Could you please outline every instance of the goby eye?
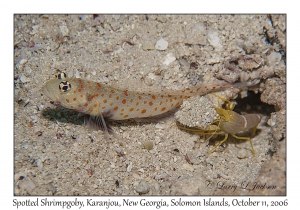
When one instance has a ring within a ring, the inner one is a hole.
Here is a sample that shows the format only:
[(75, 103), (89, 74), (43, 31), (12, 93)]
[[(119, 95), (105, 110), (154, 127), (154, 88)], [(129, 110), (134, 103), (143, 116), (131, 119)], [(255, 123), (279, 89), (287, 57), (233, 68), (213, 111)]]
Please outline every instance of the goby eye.
[(59, 84), (59, 88), (62, 92), (66, 92), (70, 90), (71, 90), (71, 85), (68, 81), (64, 81)]

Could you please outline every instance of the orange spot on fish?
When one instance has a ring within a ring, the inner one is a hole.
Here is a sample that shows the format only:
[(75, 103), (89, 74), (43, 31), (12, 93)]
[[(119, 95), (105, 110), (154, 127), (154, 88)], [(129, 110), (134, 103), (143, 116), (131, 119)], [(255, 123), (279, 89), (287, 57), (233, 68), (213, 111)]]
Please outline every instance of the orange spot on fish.
[(118, 97), (117, 95), (116, 100), (119, 100), (119, 96)]
[(80, 95), (81, 98), (83, 98), (83, 95)]
[(151, 102), (150, 100), (149, 105), (152, 106), (153, 104), (152, 100)]
[(131, 113), (134, 109), (135, 108), (130, 108), (129, 110)]
[(84, 85), (81, 85), (81, 88), (84, 89)]
[(167, 108), (165, 107), (164, 107), (160, 110), (163, 111)]
[(94, 104), (94, 107), (97, 107), (97, 104)]
[(170, 102), (172, 102), (172, 98), (171, 97)]
[(76, 101), (76, 98), (73, 98), (73, 101)]
[(125, 96), (128, 96), (128, 91), (126, 89), (124, 92)]
[(123, 104), (126, 104), (126, 100), (124, 98), (122, 101)]
[(133, 99), (130, 99), (130, 102), (133, 102)]
[(102, 106), (102, 109), (105, 109), (106, 107), (107, 106)]
[(144, 104), (147, 104), (147, 101), (144, 101)]
[(116, 91), (112, 90), (110, 91), (113, 93)]
[(161, 100), (160, 104), (161, 106), (163, 102)]
[(166, 99), (166, 103), (167, 102), (170, 100)]
[(156, 112), (158, 108), (156, 107), (154, 109)]
[(101, 94), (102, 97), (104, 97), (104, 94)]
[(81, 107), (80, 103), (79, 105), (78, 103), (78, 107)]
[(138, 99), (141, 100), (143, 98), (140, 96), (138, 96)]
[(69, 103), (69, 99), (65, 99), (67, 100), (65, 101)]
[(82, 83), (82, 79), (77, 80), (81, 83)]
[(184, 96), (180, 95), (180, 99), (182, 99), (182, 97)]
[(105, 100), (103, 100), (104, 103), (108, 103), (107, 102), (106, 98)]
[(88, 84), (90, 84), (90, 81), (87, 81)]
[(154, 95), (152, 95), (152, 99), (155, 100), (156, 96)]
[(98, 85), (96, 86), (101, 87), (101, 84), (99, 83), (96, 84)]
[(140, 112), (143, 114), (146, 113), (146, 109), (144, 109)]
[(76, 92), (76, 90), (74, 90), (74, 95)]
[(79, 89), (78, 88), (78, 92), (81, 92), (83, 90)]
[(121, 111), (122, 113), (124, 110), (124, 108), (122, 108)]
[(118, 106), (114, 107), (115, 112), (117, 109), (118, 111)]
[(125, 115), (124, 118), (127, 118), (128, 116), (129, 115)]
[(87, 87), (90, 89), (93, 87), (89, 86)]
[(136, 106), (140, 105), (139, 104), (139, 102), (136, 102)]
[(112, 98), (112, 94), (111, 95), (110, 93), (109, 98)]
[(113, 104), (113, 102), (110, 102), (110, 106), (114, 105)]
[(88, 104), (87, 102), (86, 104), (83, 105), (87, 107), (88, 105)]

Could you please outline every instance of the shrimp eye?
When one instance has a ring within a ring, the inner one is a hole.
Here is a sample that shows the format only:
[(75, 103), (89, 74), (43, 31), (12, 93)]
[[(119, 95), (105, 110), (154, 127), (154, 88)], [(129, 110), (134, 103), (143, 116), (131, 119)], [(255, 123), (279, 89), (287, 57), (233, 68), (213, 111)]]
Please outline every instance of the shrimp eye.
[(57, 78), (62, 80), (67, 78), (67, 75), (63, 72), (59, 74), (58, 73)]
[(66, 92), (70, 90), (71, 90), (71, 85), (68, 81), (64, 81), (59, 84), (59, 88), (62, 92)]

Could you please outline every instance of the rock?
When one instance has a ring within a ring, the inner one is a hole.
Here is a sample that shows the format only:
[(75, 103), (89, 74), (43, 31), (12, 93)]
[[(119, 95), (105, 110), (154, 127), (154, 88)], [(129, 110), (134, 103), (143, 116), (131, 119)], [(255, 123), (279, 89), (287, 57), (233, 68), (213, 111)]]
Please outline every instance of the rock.
[(199, 178), (191, 177), (185, 175), (173, 182), (171, 186), (171, 195), (179, 195), (181, 196), (186, 195), (193, 196), (198, 195), (200, 194), (199, 189), (200, 184), (201, 186), (201, 182)]
[(201, 23), (198, 23), (189, 33), (188, 31), (187, 39), (186, 37), (185, 43), (191, 44), (196, 45), (194, 44), (205, 45), (206, 43), (206, 28), (205, 24)]
[(242, 70), (246, 71), (256, 69), (261, 66), (264, 62), (264, 60), (260, 55), (256, 54), (253, 54), (249, 55), (241, 56), (238, 60), (238, 65)]
[(164, 60), (163, 64), (168, 65), (177, 59), (176, 58), (173, 54), (174, 53), (170, 53), (168, 54), (167, 55), (165, 61)]
[(145, 141), (143, 144), (144, 148), (148, 150), (152, 150), (153, 148), (153, 141)]
[(150, 188), (149, 187), (148, 185), (145, 181), (141, 181), (137, 187), (135, 189), (137, 193), (144, 194), (148, 193)]
[(31, 193), (36, 187), (36, 186), (33, 181), (29, 180), (25, 180), (19, 183), (19, 187), (23, 190), (29, 193)]
[(21, 59), (19, 62), (20, 65), (24, 65), (29, 61), (26, 59)]
[(133, 166), (132, 167), (132, 163), (131, 161), (126, 170), (128, 172), (130, 172), (131, 171)]
[(40, 171), (43, 167), (43, 161), (40, 159), (38, 159), (36, 163), (37, 163), (37, 166)]
[(155, 46), (156, 49), (159, 50), (166, 50), (168, 46), (168, 42), (162, 38), (158, 40)]
[(237, 156), (239, 159), (243, 159), (247, 157), (247, 151), (244, 149), (240, 149), (238, 152)]
[(274, 51), (267, 57), (270, 64), (270, 66), (274, 66), (279, 63), (279, 60), (280, 62), (282, 56), (281, 55), (280, 53)]
[(221, 41), (219, 37), (218, 36), (218, 32), (216, 31), (212, 31), (214, 32), (210, 32), (208, 35), (208, 41), (210, 44), (212, 46), (217, 49), (222, 49)]
[(59, 27), (61, 31), (63, 36), (68, 36), (69, 34), (69, 28), (68, 30), (67, 26), (63, 25)]
[(185, 164), (182, 165), (182, 168), (188, 171), (193, 172), (194, 170), (193, 166), (190, 165), (185, 163)]
[(164, 129), (166, 127), (165, 124), (161, 124), (159, 123), (155, 125), (155, 128), (160, 129)]
[(21, 75), (19, 78), (22, 83), (26, 83), (30, 81), (30, 79), (28, 79), (25, 75)]
[(113, 30), (115, 31), (119, 29), (120, 27), (120, 22), (116, 21), (112, 22), (110, 24)]
[(153, 44), (149, 43), (144, 43), (142, 47), (144, 51), (145, 50), (154, 50), (155, 48)]

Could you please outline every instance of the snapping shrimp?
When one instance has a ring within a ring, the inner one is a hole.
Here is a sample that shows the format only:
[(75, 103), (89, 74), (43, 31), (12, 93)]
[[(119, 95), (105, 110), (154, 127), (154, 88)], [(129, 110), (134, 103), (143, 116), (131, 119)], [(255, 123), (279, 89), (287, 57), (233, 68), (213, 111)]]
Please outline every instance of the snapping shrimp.
[(222, 140), (209, 151), (208, 154), (213, 152), (223, 143), (228, 139), (229, 134), (236, 138), (236, 139), (247, 140), (249, 141), (252, 149), (252, 153), (255, 158), (256, 154), (250, 137), (245, 137), (234, 135), (240, 132), (247, 131), (251, 129), (252, 135), (255, 134), (257, 126), (261, 120), (261, 116), (258, 114), (249, 114), (241, 115), (233, 111), (235, 104), (229, 101), (222, 97), (213, 93), (211, 94), (226, 102), (226, 109), (221, 108), (219, 107), (215, 107), (216, 112), (219, 114), (219, 119), (215, 120), (212, 125), (210, 125), (203, 130), (198, 128), (189, 128), (182, 125), (178, 123), (177, 124), (180, 129), (185, 130), (189, 132), (194, 134), (209, 135), (221, 135), (221, 134), (225, 135), (224, 139)]

